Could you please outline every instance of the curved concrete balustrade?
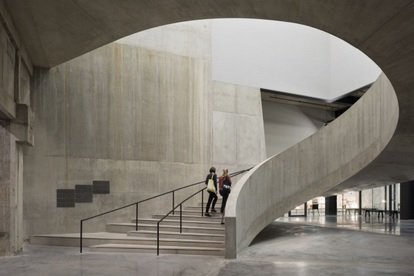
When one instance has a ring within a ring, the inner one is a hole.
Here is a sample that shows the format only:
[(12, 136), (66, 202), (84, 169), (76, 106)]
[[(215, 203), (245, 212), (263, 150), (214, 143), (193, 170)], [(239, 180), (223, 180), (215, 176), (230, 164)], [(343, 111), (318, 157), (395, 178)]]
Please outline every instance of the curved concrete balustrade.
[(383, 73), (365, 95), (345, 113), (333, 122), (299, 143), (283, 152), (268, 159), (255, 167), (239, 181), (231, 193), (226, 210), (226, 258), (233, 258), (237, 256), (237, 252), (248, 246), (255, 236), (265, 227), (277, 218), (301, 203), (306, 201), (313, 197), (321, 195), (355, 174), (375, 159), (391, 139), (398, 122), (398, 102), (393, 87)]

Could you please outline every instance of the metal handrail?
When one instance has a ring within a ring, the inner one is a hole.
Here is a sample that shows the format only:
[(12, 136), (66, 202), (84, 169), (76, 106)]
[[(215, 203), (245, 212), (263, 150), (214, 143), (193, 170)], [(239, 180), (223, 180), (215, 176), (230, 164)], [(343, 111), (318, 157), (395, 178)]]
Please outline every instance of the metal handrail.
[[(159, 226), (162, 221), (172, 213), (175, 212), (173, 211), (179, 207), (180, 207), (180, 233), (182, 233), (182, 204), (197, 194), (201, 192), (203, 199), (203, 191), (208, 187), (204, 187), (204, 188), (191, 195), (181, 202), (171, 210), (163, 217), (157, 222), (157, 257), (159, 254)], [(202, 207), (203, 209), (203, 206)]]
[[(194, 196), (201, 192), (201, 197), (202, 201), (201, 206), (201, 216), (203, 216), (203, 211), (204, 205), (203, 200), (204, 196), (203, 191), (208, 187), (205, 187), (200, 190), (187, 197), (187, 198), (183, 200), (178, 204), (158, 221), (157, 224), (157, 256), (159, 256), (159, 226), (162, 221), (172, 213), (173, 215), (176, 208), (180, 207), (180, 233), (182, 233), (182, 204)], [(242, 170), (237, 172), (231, 173), (230, 176), (233, 177), (246, 172), (253, 168), (254, 167), (250, 167), (249, 169)]]
[[(124, 206), (107, 211), (96, 215), (83, 219), (80, 220), (80, 253), (82, 253), (83, 249), (83, 222), (87, 221), (91, 219), (105, 215), (123, 209), (130, 207), (134, 205), (136, 206), (135, 209), (135, 230), (138, 231), (138, 220), (139, 204), (159, 197), (172, 193), (172, 200), (173, 214), (175, 209), (175, 192), (183, 189), (187, 188), (204, 183), (206, 182), (204, 181), (200, 181), (195, 183), (194, 183), (178, 188), (172, 190), (167, 192), (162, 193), (158, 195), (147, 198)], [(233, 173), (234, 174), (238, 173), (242, 173), (251, 169), (250, 167), (249, 169)]]
[(114, 209), (105, 212), (80, 220), (80, 253), (82, 253), (83, 247), (83, 222), (88, 220), (108, 214), (123, 209), (130, 207), (134, 205), (136, 206), (135, 211), (135, 223), (136, 221), (135, 228), (136, 232), (138, 229), (138, 216), (139, 208), (138, 206), (139, 204), (156, 198), (172, 193), (172, 205), (174, 208), (175, 204), (175, 192), (183, 189), (187, 188), (204, 183), (204, 181), (198, 181), (200, 182), (193, 183), (164, 193), (136, 202)]

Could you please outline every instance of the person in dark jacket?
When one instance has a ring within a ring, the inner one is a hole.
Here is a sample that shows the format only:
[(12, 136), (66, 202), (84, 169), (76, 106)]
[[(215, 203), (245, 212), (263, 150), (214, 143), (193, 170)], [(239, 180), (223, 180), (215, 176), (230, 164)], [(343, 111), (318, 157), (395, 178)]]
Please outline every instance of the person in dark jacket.
[(232, 184), (230, 176), (228, 174), (228, 169), (224, 169), (223, 172), (222, 176), (220, 176), (220, 178), (222, 185), (220, 185), (220, 194), (221, 194), (223, 199), (222, 202), (221, 209), (221, 213), (224, 213), (225, 208), (228, 196), (229, 196), (231, 189), (231, 184)]
[[(211, 216), (209, 212), (210, 206), (210, 204), (212, 208), (211, 211), (212, 213), (216, 213), (215, 206), (216, 202), (218, 197), (217, 197), (216, 193), (212, 192), (209, 192), (209, 197), (207, 202), (205, 216)], [(216, 169), (213, 167), (211, 167), (209, 173), (206, 178), (205, 183), (207, 185), (209, 180), (212, 179), (214, 183), (215, 189), (217, 192), (217, 180)]]
[(222, 176), (219, 177), (219, 190), (222, 197), (222, 201), (221, 210), (220, 209), (222, 216), (221, 224), (224, 224), (224, 213), (226, 205), (227, 200), (231, 190), (231, 184), (232, 184), (230, 176), (228, 174), (228, 169), (224, 169), (223, 172)]

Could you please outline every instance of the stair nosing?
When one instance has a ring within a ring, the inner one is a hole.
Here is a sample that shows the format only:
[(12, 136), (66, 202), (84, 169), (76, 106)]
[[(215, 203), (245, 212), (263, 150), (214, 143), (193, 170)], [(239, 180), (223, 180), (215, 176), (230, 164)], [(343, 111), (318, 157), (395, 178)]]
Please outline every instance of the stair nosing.
[[(194, 220), (183, 220), (183, 222), (190, 223), (194, 223), (211, 224), (217, 224), (217, 222), (215, 221), (201, 220), (198, 221)], [(138, 221), (143, 220), (150, 220), (156, 222), (160, 221), (158, 219), (148, 218), (141, 218), (143, 219), (138, 219)], [(161, 222), (177, 222), (177, 220), (170, 220), (166, 219)], [(134, 220), (136, 219), (131, 219)], [(220, 218), (221, 220), (221, 217)]]
[[(111, 248), (111, 246), (116, 246), (116, 248), (131, 249), (156, 249), (157, 247), (153, 245), (140, 245), (120, 244), (102, 244), (98, 245), (94, 245), (89, 247), (92, 248)], [(159, 249), (163, 249), (184, 250), (191, 250), (210, 251), (224, 251), (224, 248), (206, 247), (192, 247), (172, 246), (160, 246)]]
[[(125, 235), (125, 237), (93, 237), (89, 236), (87, 237), (83, 237), (83, 239), (110, 240), (121, 240), (142, 241), (155, 241), (158, 239), (154, 238), (137, 237)], [(160, 237), (160, 241), (173, 242), (177, 241), (181, 242), (185, 242), (192, 243), (190, 242), (211, 243), (216, 243), (220, 244), (220, 243), (224, 244), (224, 241), (208, 240), (199, 240), (183, 239), (161, 238)], [(48, 238), (70, 239), (79, 239), (79, 233), (78, 236), (56, 236), (59, 234), (52, 234), (50, 235), (33, 235), (33, 237)]]
[[(220, 230), (224, 231), (225, 230), (224, 226), (223, 228), (202, 227), (196, 226), (184, 226), (184, 225), (181, 227), (188, 229), (195, 229), (200, 230), (198, 229), (209, 230)], [(107, 223), (107, 225), (118, 226), (130, 226), (132, 227), (136, 225), (135, 223)], [(138, 228), (139, 226), (144, 227), (156, 227), (156, 225), (150, 224), (142, 224), (138, 223)], [(164, 225), (160, 224), (160, 227), (179, 228), (180, 228), (180, 226), (174, 225)]]
[[(173, 234), (171, 235), (177, 234), (185, 236), (185, 235), (204, 236), (220, 237), (224, 237), (224, 234), (219, 234), (201, 233), (183, 232), (184, 233), (174, 232), (169, 232), (161, 231), (158, 233), (163, 234)], [(157, 232), (157, 231), (139, 230), (137, 231), (128, 231), (128, 233), (134, 233), (151, 234), (156, 234)]]

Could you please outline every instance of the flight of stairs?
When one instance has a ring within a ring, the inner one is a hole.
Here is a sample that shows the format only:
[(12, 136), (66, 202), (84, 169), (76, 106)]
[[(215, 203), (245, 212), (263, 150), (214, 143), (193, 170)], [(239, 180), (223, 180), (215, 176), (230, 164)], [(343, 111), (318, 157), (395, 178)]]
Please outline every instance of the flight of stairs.
[[(182, 233), (180, 233), (180, 212), (178, 211), (164, 219), (160, 226), (160, 254), (180, 254), (224, 256), (224, 225), (221, 224), (221, 215), (219, 211), (221, 204), (221, 198), (216, 202), (216, 208), (218, 212), (210, 217), (201, 216), (201, 205), (195, 206), (183, 207), (182, 218)], [(165, 215), (163, 214), (155, 214), (150, 218), (139, 218), (138, 231), (135, 231), (135, 219), (125, 223), (108, 223), (106, 226), (106, 232), (88, 233), (83, 233), (83, 243), (84, 251), (126, 252), (149, 253), (156, 254), (157, 234), (157, 221)], [(32, 244), (50, 245), (71, 246), (79, 247), (79, 233), (73, 233), (69, 234), (34, 235), (31, 239)]]

